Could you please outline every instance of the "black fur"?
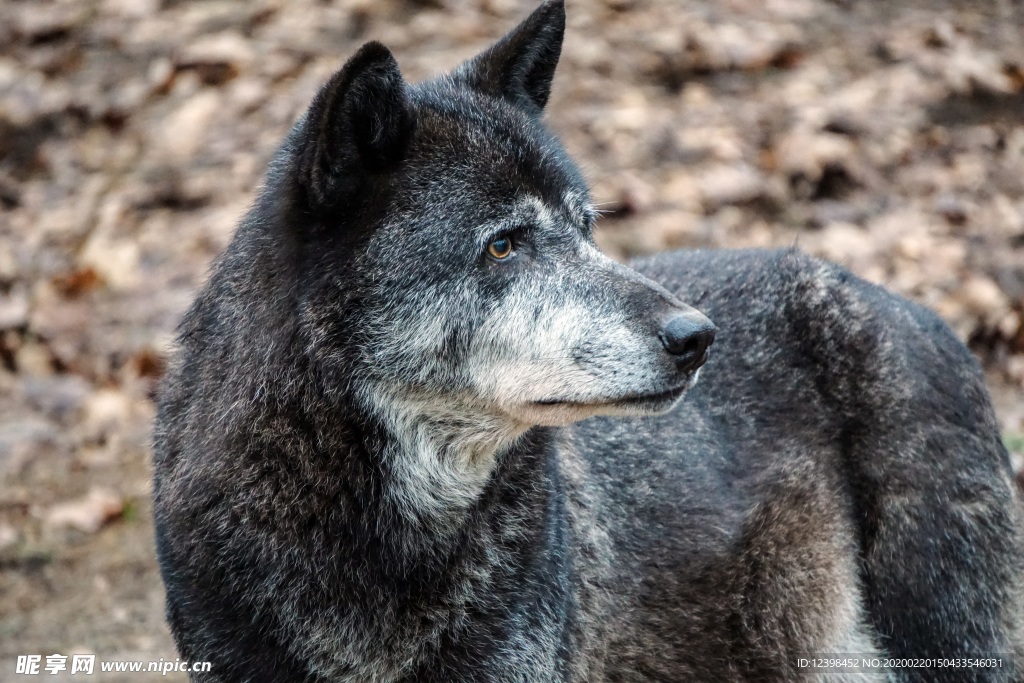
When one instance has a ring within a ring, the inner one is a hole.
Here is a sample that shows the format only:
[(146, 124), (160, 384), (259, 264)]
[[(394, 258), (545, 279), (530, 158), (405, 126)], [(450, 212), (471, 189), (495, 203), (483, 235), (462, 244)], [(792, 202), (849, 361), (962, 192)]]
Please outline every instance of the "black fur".
[[(183, 658), (214, 663), (193, 681), (418, 681), (816, 681), (796, 664), (800, 655), (842, 653), (902, 657), (1002, 656), (1002, 669), (907, 669), (891, 674), (898, 681), (1020, 681), (1021, 535), (1019, 502), (979, 369), (969, 353), (931, 312), (795, 251), (677, 252), (623, 267), (596, 254), (586, 184), (541, 120), (565, 28), (561, 2), (548, 2), (492, 49), (448, 75), (420, 85), (405, 84), (387, 48), (370, 42), (328, 82), (277, 153), (263, 190), (181, 325), (180, 346), (160, 395), (155, 448), (155, 522), (170, 625)], [(663, 349), (658, 333), (674, 316), (708, 322), (681, 302), (697, 300), (720, 331), (700, 379), (677, 406), (661, 396), (692, 386), (696, 376)], [(514, 255), (497, 261), (485, 249), (497, 236), (514, 241)]]
[(410, 138), (414, 124), (405, 84), (392, 54), (381, 43), (369, 42), (318, 92), (306, 116), (298, 176), (307, 191), (309, 203), (314, 210), (329, 210), (361, 190), (366, 175), (387, 171), (400, 161)]
[(547, 103), (562, 45), (565, 26), (564, 3), (548, 1), (519, 26), (486, 51), (472, 60), (456, 73), (456, 78), (472, 89), (497, 97), (502, 97), (534, 114), (539, 114)]

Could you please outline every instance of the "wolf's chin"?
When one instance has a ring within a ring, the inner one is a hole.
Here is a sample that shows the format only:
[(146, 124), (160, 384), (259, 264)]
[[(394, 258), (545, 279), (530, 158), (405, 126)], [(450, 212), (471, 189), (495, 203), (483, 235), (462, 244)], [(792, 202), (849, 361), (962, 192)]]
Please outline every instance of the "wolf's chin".
[(695, 386), (700, 373), (699, 368), (689, 376), (684, 384), (661, 391), (644, 394), (632, 394), (620, 397), (581, 401), (570, 399), (544, 399), (531, 402), (514, 411), (519, 419), (523, 419), (535, 425), (554, 426), (566, 425), (596, 416), (652, 416), (666, 413), (673, 409), (685, 394)]

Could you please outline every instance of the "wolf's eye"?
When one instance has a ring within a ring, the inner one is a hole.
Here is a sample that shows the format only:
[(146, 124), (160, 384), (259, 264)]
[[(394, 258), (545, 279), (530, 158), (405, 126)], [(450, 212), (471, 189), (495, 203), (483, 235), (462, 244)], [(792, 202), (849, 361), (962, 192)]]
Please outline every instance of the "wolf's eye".
[(498, 260), (503, 260), (509, 257), (513, 250), (512, 240), (506, 237), (501, 237), (493, 240), (489, 243), (486, 250), (489, 256)]

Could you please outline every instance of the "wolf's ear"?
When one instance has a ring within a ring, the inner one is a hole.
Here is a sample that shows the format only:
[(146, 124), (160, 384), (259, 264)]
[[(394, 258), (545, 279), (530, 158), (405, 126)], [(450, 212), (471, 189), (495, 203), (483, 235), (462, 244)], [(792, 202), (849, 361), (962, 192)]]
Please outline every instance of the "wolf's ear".
[(358, 189), (366, 174), (385, 170), (399, 161), (405, 153), (413, 127), (413, 117), (406, 86), (393, 55), (385, 46), (376, 41), (364, 45), (323, 87), (316, 96), (306, 116), (304, 145), (299, 162), (299, 176), (315, 208), (329, 208)]
[(461, 66), (455, 73), (456, 79), (479, 91), (510, 100), (532, 113), (538, 113), (547, 103), (555, 70), (561, 51), (565, 25), (564, 0), (548, 0), (519, 25), (489, 49)]

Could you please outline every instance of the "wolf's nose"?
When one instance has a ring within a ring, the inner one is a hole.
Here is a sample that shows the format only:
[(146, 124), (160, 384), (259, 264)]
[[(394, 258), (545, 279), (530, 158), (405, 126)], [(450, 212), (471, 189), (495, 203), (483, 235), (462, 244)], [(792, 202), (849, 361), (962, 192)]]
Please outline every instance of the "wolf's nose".
[(706, 361), (708, 349), (715, 339), (716, 328), (704, 315), (697, 318), (687, 315), (679, 315), (670, 319), (663, 328), (659, 336), (666, 351), (675, 356), (680, 370), (689, 372), (697, 369)]

